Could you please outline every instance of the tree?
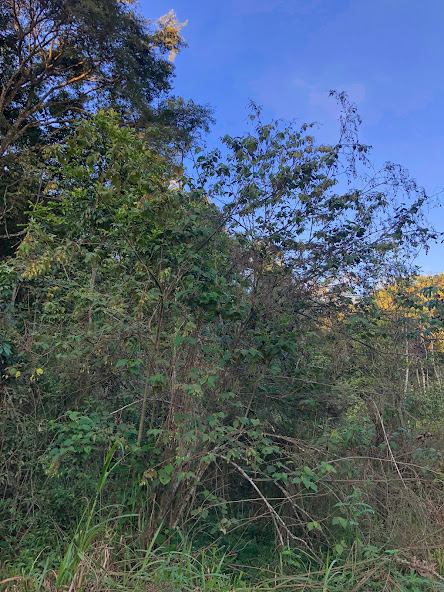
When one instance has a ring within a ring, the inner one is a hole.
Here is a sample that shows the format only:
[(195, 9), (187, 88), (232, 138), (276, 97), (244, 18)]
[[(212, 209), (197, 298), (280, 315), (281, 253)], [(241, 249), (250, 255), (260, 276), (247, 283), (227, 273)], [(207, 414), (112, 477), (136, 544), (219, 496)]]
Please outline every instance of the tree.
[[(119, 125), (118, 114), (99, 112), (92, 120), (83, 122), (67, 142), (49, 149), (44, 201), (35, 205), (26, 236), (17, 252), (16, 261), (27, 262), (20, 270), (30, 288), (29, 297), (51, 327), (51, 338), (40, 323), (33, 336), (59, 340), (61, 348), (67, 332), (78, 347), (71, 369), (84, 379), (84, 393), (96, 397), (96, 380), (107, 386), (101, 404), (120, 406), (122, 389), (132, 396), (129, 409), (135, 433), (130, 436), (132, 443), (146, 452), (157, 437), (150, 432), (148, 418), (156, 430), (173, 430), (178, 412), (195, 412), (194, 393), (198, 391), (203, 374), (199, 367), (195, 378), (193, 365), (200, 355), (194, 338), (205, 318), (215, 313), (229, 298), (224, 296), (224, 282), (217, 288), (214, 269), (220, 257), (211, 255), (215, 237), (219, 237), (219, 245), (227, 239), (214, 231), (222, 228), (221, 216), (201, 192), (187, 193), (170, 182), (174, 175), (174, 163), (158, 153), (134, 130)], [(76, 396), (66, 384), (65, 395), (58, 400), (63, 411), (74, 406)], [(159, 483), (163, 514), (172, 513), (174, 501)], [(171, 452), (171, 445), (159, 448), (157, 463), (164, 464)], [(101, 351), (94, 372), (82, 364), (91, 353), (95, 357)], [(46, 303), (40, 298), (44, 284), (53, 296)], [(20, 284), (15, 304), (21, 309), (24, 285)], [(53, 358), (65, 364), (66, 360), (56, 345)], [(143, 470), (152, 467), (142, 458)]]
[(173, 14), (161, 22), (161, 28), (151, 31), (144, 20), (137, 16), (130, 4), (117, 0), (81, 1), (63, 0), (6, 0), (0, 12), (1, 33), (1, 56), (0, 129), (2, 136), (0, 146), (0, 159), (20, 140), (23, 144), (30, 141), (30, 134), (47, 134), (56, 130), (78, 113), (104, 102), (109, 101), (123, 109), (130, 108), (141, 111), (147, 109), (153, 99), (171, 88), (172, 64), (164, 55), (169, 52), (176, 52), (184, 45), (179, 26)]
[[(403, 205), (405, 217), (398, 221), (399, 207), (387, 184), (385, 191), (363, 195), (357, 190), (338, 195), (334, 181), (342, 149), (317, 145), (305, 126), (301, 129), (256, 121), (253, 133), (225, 140), (232, 152), (225, 161), (216, 154), (198, 154), (195, 180), (177, 173), (175, 163), (156, 150), (133, 128), (122, 126), (116, 113), (102, 112), (83, 122), (66, 142), (48, 149), (42, 201), (34, 205), (26, 236), (16, 254), (0, 266), (2, 374), (5, 378), (3, 450), (20, 446), (19, 453), (3, 459), (7, 469), (7, 498), (16, 502), (5, 509), (5, 524), (21, 525), (32, 501), (12, 476), (25, 465), (42, 485), (38, 495), (53, 497), (56, 480), (47, 480), (42, 469), (69, 482), (56, 498), (63, 500), (63, 514), (54, 508), (56, 521), (75, 513), (80, 499), (89, 492), (93, 481), (75, 479), (75, 474), (98, 472), (109, 439), (123, 438), (130, 453), (113, 485), (117, 500), (126, 495), (118, 483), (131, 481), (137, 493), (131, 502), (150, 512), (142, 534), (148, 540), (161, 523), (173, 529), (181, 522), (205, 517), (198, 504), (214, 504), (212, 520), (217, 529), (226, 529), (228, 515), (236, 521), (235, 507), (242, 498), (254, 498), (265, 507), (280, 546), (286, 538), (304, 540), (306, 530), (328, 521), (338, 497), (330, 497), (330, 469), (323, 464), (331, 457), (331, 447), (372, 446), (371, 419), (330, 435), (329, 425), (345, 421), (384, 380), (387, 391), (399, 384), (399, 357), (379, 368), (380, 358), (371, 342), (375, 321), (364, 301), (404, 247), (404, 230), (410, 228), (410, 243), (423, 237), (408, 214), (423, 195), (411, 194), (413, 204)], [(326, 502), (304, 500), (307, 493), (320, 490)], [(384, 438), (384, 405), (374, 411)], [(225, 204), (219, 209), (207, 198), (222, 198)], [(212, 497), (202, 492), (216, 491), (215, 481), (224, 483)], [(36, 445), (42, 462), (35, 468)], [(301, 460), (296, 436), (303, 440)]]
[[(133, 3), (118, 0), (7, 0), (0, 9), (0, 187), (3, 203), (0, 207), (0, 221), (4, 230), (0, 234), (0, 249), (7, 253), (25, 231), (27, 205), (30, 198), (29, 187), (41, 200), (39, 174), (29, 166), (34, 162), (38, 166), (39, 147), (61, 140), (71, 131), (73, 122), (104, 105), (111, 105), (120, 112), (121, 117), (141, 131), (156, 129), (150, 137), (164, 150), (171, 144), (174, 150), (186, 150), (194, 133), (201, 129), (206, 130), (211, 119), (209, 108), (170, 97), (174, 55), (186, 45), (180, 33), (182, 27), (172, 11), (159, 19), (156, 29), (136, 14)], [(159, 106), (152, 106), (155, 98)]]
[(369, 288), (378, 281), (409, 266), (410, 255), (434, 235), (423, 218), (423, 204), (428, 200), (425, 191), (414, 182), (402, 166), (387, 162), (376, 174), (368, 159), (369, 147), (360, 143), (358, 135), (359, 116), (343, 94), (337, 96), (343, 111), (341, 137), (336, 145), (318, 145), (313, 135), (313, 125), (287, 125), (280, 120), (263, 124), (260, 109), (254, 107), (251, 116), (253, 131), (243, 136), (222, 138), (227, 150), (223, 155), (217, 150), (208, 158), (200, 157), (205, 175), (211, 185), (210, 192), (224, 204), (224, 210), (230, 217), (230, 227), (250, 250), (251, 261), (269, 259), (279, 260), (281, 266), (290, 269), (295, 279), (304, 285), (323, 283), (326, 288), (337, 293)]

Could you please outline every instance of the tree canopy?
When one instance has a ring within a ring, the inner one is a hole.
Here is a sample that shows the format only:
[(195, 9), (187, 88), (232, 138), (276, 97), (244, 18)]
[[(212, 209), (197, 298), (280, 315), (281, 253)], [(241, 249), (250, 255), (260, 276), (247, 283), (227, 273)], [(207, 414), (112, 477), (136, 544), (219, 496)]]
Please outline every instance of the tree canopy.
[[(7, 251), (23, 233), (27, 203), (38, 190), (41, 147), (61, 140), (70, 133), (76, 121), (93, 113), (100, 107), (111, 106), (120, 113), (122, 118), (142, 131), (151, 133), (150, 138), (164, 151), (169, 144), (176, 152), (185, 150), (199, 130), (208, 130), (211, 109), (171, 96), (174, 55), (186, 45), (180, 33), (183, 24), (179, 23), (173, 11), (160, 18), (155, 25), (138, 16), (135, 5), (120, 0), (86, 1), (7, 0), (0, 9), (0, 190), (4, 198), (0, 216), (3, 228), (0, 244)], [(30, 184), (34, 184), (32, 191), (28, 191)]]
[(153, 100), (171, 88), (172, 65), (165, 55), (177, 51), (184, 45), (179, 25), (172, 14), (160, 21), (160, 29), (150, 30), (146, 21), (137, 15), (130, 4), (116, 0), (93, 1), (7, 0), (2, 6), (0, 15), (1, 31), (1, 82), (0, 105), (2, 139), (0, 157), (4, 156), (19, 141), (29, 141), (31, 130), (35, 134), (49, 134), (80, 113), (107, 102), (126, 110), (147, 110)]

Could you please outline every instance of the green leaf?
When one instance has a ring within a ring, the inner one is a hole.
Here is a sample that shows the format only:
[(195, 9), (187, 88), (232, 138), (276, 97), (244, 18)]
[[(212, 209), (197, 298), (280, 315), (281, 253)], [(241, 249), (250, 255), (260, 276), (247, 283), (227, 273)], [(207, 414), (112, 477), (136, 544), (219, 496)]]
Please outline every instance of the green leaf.
[(162, 374), (155, 374), (157, 375), (152, 375), (149, 379), (149, 381), (155, 384), (165, 385), (168, 384), (167, 378)]
[(310, 481), (309, 477), (304, 476), (303, 478), (302, 476), (302, 481), (304, 485), (307, 489), (309, 489), (311, 485), (311, 479)]
[(0, 355), (2, 352), (5, 356), (9, 356), (11, 353), (11, 347), (10, 343), (6, 341), (2, 341), (0, 344)]
[(340, 556), (341, 556), (344, 550), (344, 548), (342, 544), (336, 544), (334, 548), (336, 553)]
[(160, 469), (158, 473), (158, 478), (162, 485), (167, 485), (171, 480), (171, 474), (164, 469)]
[(334, 517), (332, 520), (332, 525), (339, 525), (344, 528), (347, 528), (348, 524), (347, 520), (345, 518), (341, 517)]

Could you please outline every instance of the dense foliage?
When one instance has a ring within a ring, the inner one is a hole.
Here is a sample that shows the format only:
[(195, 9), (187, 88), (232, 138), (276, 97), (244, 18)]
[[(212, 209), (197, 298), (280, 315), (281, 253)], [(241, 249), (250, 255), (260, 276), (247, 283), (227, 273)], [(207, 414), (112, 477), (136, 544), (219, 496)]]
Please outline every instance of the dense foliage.
[(6, 0), (0, 8), (0, 191), (2, 195), (0, 210), (0, 250), (14, 249), (18, 242), (16, 237), (22, 237), (28, 201), (39, 199), (41, 188), (39, 171), (42, 163), (42, 147), (67, 139), (77, 121), (96, 111), (98, 107), (110, 106), (119, 111), (121, 118), (149, 136), (163, 151), (172, 146), (176, 152), (185, 150), (199, 130), (207, 130), (210, 117), (210, 109), (171, 95), (171, 83), (174, 73), (173, 58), (185, 44), (180, 32), (183, 26), (172, 11), (158, 20), (155, 27), (139, 16), (131, 2), (116, 0), (60, 0)]
[[(0, 265), (0, 409), (0, 538), (1, 568), (13, 585), (49, 589), (142, 589), (168, 582), (176, 590), (271, 588), (318, 590), (439, 590), (444, 576), (442, 525), (442, 381), (443, 277), (419, 278), (409, 264), (411, 254), (433, 237), (420, 212), (428, 199), (402, 168), (388, 163), (376, 176), (369, 162), (369, 149), (358, 141), (359, 117), (344, 95), (338, 96), (342, 108), (341, 137), (335, 146), (318, 145), (312, 127), (263, 122), (259, 108), (251, 107), (251, 131), (242, 137), (224, 137), (222, 149), (207, 153), (197, 146), (190, 155), (195, 166), (185, 170), (161, 123), (158, 137), (142, 132), (132, 118), (108, 108), (72, 122), (70, 133), (41, 147), (39, 194), (31, 198), (22, 239), (16, 253), (3, 256)], [(119, 2), (111, 5), (127, 14), (128, 7)], [(152, 62), (168, 75), (164, 61)]]

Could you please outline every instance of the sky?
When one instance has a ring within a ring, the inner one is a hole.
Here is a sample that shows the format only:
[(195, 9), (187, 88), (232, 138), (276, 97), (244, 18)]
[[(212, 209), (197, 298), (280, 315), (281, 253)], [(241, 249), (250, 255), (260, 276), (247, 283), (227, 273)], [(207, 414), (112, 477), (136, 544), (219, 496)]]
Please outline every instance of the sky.
[[(176, 57), (175, 94), (214, 107), (216, 121), (208, 138), (209, 145), (213, 147), (224, 134), (238, 135), (247, 129), (248, 104), (251, 100), (262, 106), (267, 117), (320, 123), (316, 136), (320, 141), (336, 142), (338, 135), (338, 111), (334, 101), (328, 95), (329, 90), (345, 91), (358, 108), (363, 121), (360, 134), (361, 141), (372, 146), (372, 158), (378, 166), (389, 160), (404, 165), (413, 177), (433, 198), (435, 206), (429, 212), (429, 217), (437, 231), (444, 232), (444, 159), (444, 0), (251, 0), (140, 0), (140, 10), (146, 18), (155, 19), (174, 8), (180, 22), (189, 21), (182, 32), (189, 46)], [(432, 247), (428, 254), (420, 254), (416, 262), (427, 273), (444, 273), (444, 242)]]

